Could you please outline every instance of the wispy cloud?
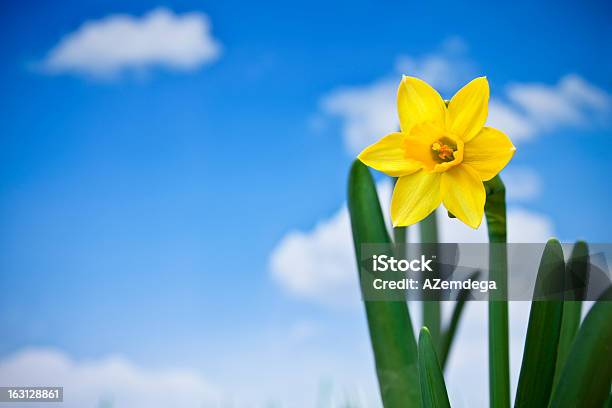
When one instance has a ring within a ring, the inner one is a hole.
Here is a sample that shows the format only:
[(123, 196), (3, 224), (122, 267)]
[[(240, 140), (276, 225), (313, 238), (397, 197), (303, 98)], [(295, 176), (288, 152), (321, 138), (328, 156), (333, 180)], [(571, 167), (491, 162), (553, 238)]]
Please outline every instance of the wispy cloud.
[(529, 167), (522, 166), (522, 167), (511, 166), (503, 171), (503, 178), (506, 189), (507, 199), (511, 202), (523, 202), (532, 200), (538, 198), (542, 192), (543, 182), (540, 176), (536, 171)]
[(451, 38), (442, 44), (441, 48), (437, 52), (416, 57), (403, 55), (398, 57), (393, 73), (368, 84), (355, 86), (347, 86), (338, 88), (323, 96), (320, 102), (321, 111), (325, 115), (340, 118), (345, 147), (352, 154), (356, 154), (364, 147), (374, 142), (382, 136), (397, 129), (399, 125), (396, 109), (396, 95), (398, 82), (402, 72), (424, 79), (441, 91), (450, 91), (469, 79), (475, 72), (472, 62), (465, 56), (467, 46), (460, 38)]
[(128, 70), (141, 70), (157, 66), (172, 70), (187, 71), (196, 69), (217, 59), (221, 51), (221, 44), (212, 36), (210, 21), (206, 14), (193, 12), (179, 15), (163, 8), (158, 8), (140, 17), (122, 14), (114, 14), (101, 19), (87, 22), (75, 31), (68, 34), (51, 49), (40, 66), (43, 72), (52, 74), (59, 73), (68, 73), (84, 75), (99, 78), (113, 78)]
[(468, 45), (459, 37), (451, 37), (444, 41), (439, 48), (433, 52), (419, 56), (400, 55), (397, 59), (395, 66), (395, 72), (418, 77), (433, 85), (438, 90), (444, 93), (455, 91), (457, 86), (471, 79), (477, 72), (476, 64), (467, 56), (469, 49)]
[[(349, 154), (355, 154), (384, 135), (397, 129), (396, 93), (401, 73), (422, 78), (449, 97), (471, 78), (477, 75), (476, 64), (467, 56), (467, 46), (459, 39), (455, 38), (446, 42), (438, 52), (417, 57), (402, 56), (398, 58), (394, 72), (367, 84), (340, 87), (329, 92), (320, 99), (320, 110), (324, 117), (339, 117), (345, 146)], [(541, 83), (512, 83), (493, 94), (490, 102), (488, 124), (504, 130), (516, 143), (539, 135), (566, 128), (585, 129), (594, 124), (600, 124), (612, 110), (612, 95), (592, 84), (577, 74), (568, 74), (552, 85)]]
[(568, 74), (560, 79), (556, 84), (552, 85), (541, 83), (512, 83), (507, 86), (504, 98), (494, 99), (490, 108), (489, 122), (493, 125), (508, 132), (516, 140), (528, 139), (539, 134), (543, 134), (568, 127), (578, 129), (585, 129), (601, 123), (612, 110), (612, 95), (597, 87), (576, 74)]
[[(327, 305), (344, 307), (355, 305), (359, 298), (359, 289), (357, 281), (349, 215), (345, 203), (332, 217), (321, 220), (311, 231), (291, 231), (282, 238), (273, 251), (269, 261), (270, 271), (274, 280), (289, 294), (298, 298)], [(390, 204), (391, 184), (388, 180), (378, 184), (378, 191), (384, 209)]]
[(188, 407), (208, 405), (214, 405), (218, 403), (217, 391), (200, 375), (191, 371), (181, 370), (146, 370), (123, 358), (117, 357), (110, 357), (93, 360), (76, 361), (63, 352), (53, 349), (34, 348), (21, 351), (7, 357), (0, 361), (0, 383), (4, 385), (17, 386), (48, 386), (52, 385), (63, 386), (65, 390), (63, 407), (69, 408), (102, 406), (106, 403), (114, 407)]
[(327, 115), (340, 118), (345, 148), (350, 154), (356, 154), (366, 146), (374, 142), (383, 135), (387, 134), (397, 129), (399, 125), (395, 106), (397, 79), (384, 79), (363, 86), (347, 87), (339, 88), (324, 96), (320, 103), (322, 111)]

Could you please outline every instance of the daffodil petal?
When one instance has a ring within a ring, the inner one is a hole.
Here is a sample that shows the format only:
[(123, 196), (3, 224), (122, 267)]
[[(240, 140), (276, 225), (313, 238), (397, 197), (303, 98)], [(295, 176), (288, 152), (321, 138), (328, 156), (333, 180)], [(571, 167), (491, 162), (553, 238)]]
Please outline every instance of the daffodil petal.
[(407, 158), (404, 143), (404, 135), (396, 132), (388, 135), (365, 149), (359, 154), (358, 158), (366, 165), (389, 175), (395, 177), (411, 174), (422, 168), (423, 165), (415, 160)]
[(473, 169), (477, 171), (481, 180), (486, 181), (491, 179), (501, 171), (505, 167), (512, 157), (516, 149), (508, 137), (502, 132), (494, 128), (484, 127), (473, 139), (464, 146), (464, 156), (463, 163), (470, 165)]
[(441, 199), (440, 185), (441, 173), (430, 173), (422, 170), (411, 175), (400, 177), (396, 183), (392, 198), (391, 207), (391, 216), (394, 226), (406, 226), (414, 224), (422, 220), (440, 205)]
[(473, 80), (462, 88), (454, 95), (449, 103), (447, 113), (447, 129), (453, 134), (462, 139), (466, 143), (472, 139), (483, 127), (487, 118), (488, 113), (489, 85), (486, 77), (480, 77)]
[(446, 105), (438, 92), (425, 82), (415, 77), (404, 76), (398, 89), (397, 102), (400, 121), (400, 127), (403, 133), (409, 133), (412, 127), (416, 124), (429, 121), (437, 124), (443, 128), (446, 120)]
[(480, 179), (479, 174), (469, 165), (462, 164), (442, 173), (441, 179), (442, 201), (447, 210), (466, 224), (473, 228), (478, 228), (483, 218), (486, 195), (485, 189), (483, 183)]

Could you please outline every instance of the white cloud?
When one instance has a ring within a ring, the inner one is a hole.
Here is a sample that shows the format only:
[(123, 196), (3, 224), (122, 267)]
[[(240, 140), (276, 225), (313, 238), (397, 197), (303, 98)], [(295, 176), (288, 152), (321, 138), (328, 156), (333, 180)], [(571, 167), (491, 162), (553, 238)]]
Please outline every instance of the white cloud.
[(536, 135), (549, 132), (568, 127), (579, 129), (589, 128), (605, 119), (612, 109), (612, 96), (603, 90), (598, 88), (581, 77), (575, 74), (570, 74), (563, 77), (554, 86), (541, 83), (513, 83), (506, 86), (505, 102), (497, 98), (491, 102), (488, 122), (493, 126), (505, 130), (516, 141), (530, 138)]
[[(283, 237), (272, 252), (269, 262), (270, 272), (278, 284), (290, 295), (300, 299), (333, 306), (355, 306), (359, 298), (359, 292), (349, 214), (345, 203), (334, 215), (321, 221), (310, 231), (291, 231)], [(544, 243), (554, 235), (554, 225), (548, 217), (520, 207), (510, 207), (507, 212), (508, 242)], [(488, 243), (486, 221), (476, 231), (456, 219), (449, 218), (445, 209), (441, 206), (438, 211), (439, 236), (440, 242), (456, 243)], [(389, 225), (389, 211), (391, 192), (391, 183), (386, 180), (377, 185), (384, 214)], [(410, 227), (409, 242), (418, 242), (418, 227)]]
[(354, 303), (358, 295), (358, 288), (356, 278), (353, 274), (354, 264), (354, 251), (352, 245), (348, 209), (344, 207), (331, 218), (320, 222), (311, 232), (293, 231), (285, 236), (276, 247), (270, 258), (270, 269), (275, 280), (288, 292), (296, 297), (336, 305), (344, 305), (348, 303)]
[(401, 72), (422, 78), (438, 89), (444, 91), (451, 91), (468, 80), (475, 72), (470, 61), (465, 56), (466, 45), (458, 38), (453, 38), (446, 41), (437, 53), (427, 54), (419, 57), (401, 56), (397, 59), (395, 73), (366, 85), (347, 87), (343, 87), (333, 90), (322, 98), (320, 102), (320, 108), (325, 115), (340, 117), (342, 124), (342, 131), (346, 148), (350, 153), (355, 154), (384, 135), (398, 129), (399, 125), (396, 109), (396, 94)]
[(554, 225), (551, 219), (546, 216), (521, 207), (510, 207), (507, 215), (508, 231), (508, 242), (521, 243), (545, 243), (549, 239), (555, 235)]
[(323, 113), (340, 117), (342, 121), (342, 132), (346, 149), (353, 154), (357, 154), (364, 147), (376, 141), (382, 136), (398, 129), (399, 124), (396, 111), (396, 104), (397, 80), (384, 79), (364, 86), (348, 87), (339, 88), (326, 95), (320, 102)]
[(203, 13), (189, 13), (178, 15), (164, 8), (158, 8), (141, 17), (122, 14), (114, 14), (101, 19), (87, 22), (75, 31), (65, 36), (56, 46), (51, 49), (41, 65), (44, 72), (53, 73), (70, 73), (81, 74), (101, 78), (112, 77), (129, 70), (141, 70), (156, 66), (182, 71), (193, 70), (218, 58), (222, 49), (218, 41), (212, 37), (209, 18)]
[[(272, 276), (288, 293), (299, 298), (336, 306), (354, 305), (359, 298), (359, 290), (355, 267), (355, 259), (348, 208), (344, 205), (333, 216), (318, 223), (313, 230), (307, 232), (299, 231), (292, 231), (286, 234), (277, 245), (271, 254), (269, 265)], [(385, 181), (377, 185), (383, 208), (388, 208), (391, 195), (391, 185), (389, 181)]]
[(612, 102), (611, 96), (574, 74), (564, 76), (556, 85), (551, 86), (543, 84), (533, 83), (524, 84), (516, 83), (508, 86), (507, 93), (509, 99), (525, 111), (529, 118), (543, 129), (555, 128), (564, 125), (573, 125), (586, 124), (588, 117), (588, 113), (603, 113), (610, 109)]
[(21, 351), (7, 357), (0, 361), (0, 384), (14, 386), (64, 386), (64, 402), (62, 406), (68, 408), (95, 407), (106, 401), (115, 408), (162, 407), (200, 407), (206, 404), (210, 405), (218, 401), (215, 390), (206, 380), (196, 373), (184, 370), (145, 370), (120, 357), (110, 357), (93, 360), (77, 361), (59, 350), (35, 348)]
[[(423, 55), (419, 57), (415, 57), (404, 55), (399, 56), (395, 64), (396, 72), (420, 78), (424, 80), (436, 88), (439, 92), (446, 93), (456, 91), (457, 87), (470, 80), (475, 75), (476, 71), (475, 65), (467, 56), (468, 46), (460, 37), (451, 37), (442, 43), (440, 49), (433, 53)], [(395, 79), (394, 87), (394, 91), (396, 91), (398, 81)]]
[[(465, 83), (478, 74), (474, 64), (466, 54), (466, 47), (460, 39), (455, 38), (446, 42), (438, 52), (417, 57), (400, 56), (396, 63), (396, 72), (363, 85), (338, 87), (320, 99), (320, 110), (326, 116), (340, 118), (345, 147), (350, 154), (357, 154), (365, 147), (399, 128), (396, 109), (396, 93), (401, 73), (420, 77), (442, 92), (444, 97), (449, 97)], [(579, 129), (588, 128), (591, 124), (605, 121), (612, 109), (612, 96), (576, 74), (570, 74), (563, 77), (554, 85), (539, 83), (510, 83), (502, 92), (494, 91), (490, 102), (488, 124), (506, 132), (514, 142), (531, 139), (537, 135), (569, 127)]]
[(537, 131), (536, 126), (522, 113), (518, 111), (512, 106), (506, 103), (500, 101), (496, 98), (491, 98), (489, 105), (489, 109), (487, 123), (490, 126), (503, 130), (515, 142), (531, 138)]
[[(507, 228), (508, 242), (519, 243), (541, 243), (545, 242), (554, 235), (554, 226), (551, 220), (547, 216), (519, 207), (509, 207), (507, 211)], [(457, 219), (452, 219), (448, 217), (447, 212), (443, 207), (438, 208), (439, 232), (440, 242), (455, 243), (481, 243), (488, 242), (486, 219), (477, 230), (472, 229)], [(415, 241), (417, 237), (415, 234)]]
[(503, 180), (506, 187), (507, 200), (510, 202), (517, 201), (527, 201), (537, 198), (541, 193), (543, 186), (543, 182), (539, 174), (529, 167), (517, 167), (511, 165), (503, 171)]

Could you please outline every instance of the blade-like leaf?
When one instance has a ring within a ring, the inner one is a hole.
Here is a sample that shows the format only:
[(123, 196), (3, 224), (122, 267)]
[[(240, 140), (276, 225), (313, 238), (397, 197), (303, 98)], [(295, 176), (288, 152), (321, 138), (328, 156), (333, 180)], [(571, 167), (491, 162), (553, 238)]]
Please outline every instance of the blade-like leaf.
[[(440, 354), (440, 360), (443, 370), (447, 361), (457, 328), (459, 324), (461, 316), (465, 306), (466, 301), (469, 297), (471, 290), (469, 289), (461, 289), (456, 300), (451, 318), (447, 327), (444, 331), (441, 337)], [(475, 271), (470, 275), (468, 279), (477, 280), (479, 275), (479, 271)]]
[(510, 383), (508, 329), (508, 305), (506, 300), (507, 288), (507, 250), (505, 245), (507, 237), (506, 228), (506, 216), (505, 187), (499, 175), (485, 183), (487, 194), (485, 210), (489, 240), (489, 278), (496, 281), (498, 288), (498, 297), (489, 301), (489, 312), (488, 316), (489, 328), (489, 376), (490, 406), (494, 408), (504, 408), (510, 406)]
[(589, 266), (590, 262), (588, 245), (583, 241), (578, 241), (574, 246), (572, 253), (567, 265), (564, 286), (565, 294), (565, 298), (569, 300), (575, 300), (580, 301), (584, 300), (585, 291), (589, 278)]
[[(563, 310), (563, 302), (559, 300), (533, 300), (531, 307), (521, 369), (515, 402), (515, 407), (525, 408), (530, 407), (537, 408), (547, 406), (553, 385)], [(548, 292), (548, 288), (554, 289), (558, 281), (563, 279), (565, 268), (562, 248), (559, 241), (552, 239), (547, 242), (541, 261), (535, 286), (542, 292)]]
[(588, 279), (589, 252), (587, 243), (580, 241), (575, 244), (571, 255), (567, 265), (564, 284), (564, 295), (567, 300), (564, 302), (564, 306), (562, 324), (558, 350), (554, 384), (558, 383), (560, 374), (579, 328), (580, 324), (584, 286)]
[[(438, 292), (429, 292), (422, 303), (422, 309), (423, 325), (427, 327), (437, 350), (439, 351), (441, 326), (441, 308)], [(420, 235), (422, 243), (434, 244), (438, 242), (438, 237), (437, 216), (435, 211), (420, 222)], [(440, 274), (437, 266), (433, 272), (428, 272), (429, 278), (437, 278)]]
[[(385, 407), (418, 407), (420, 403), (420, 392), (418, 376), (418, 351), (406, 302), (378, 301), (364, 301), (371, 340), (374, 354), (381, 396)], [(348, 204), (358, 267), (361, 259), (361, 245), (365, 243), (391, 243), (380, 206), (374, 182), (368, 168), (359, 161), (354, 161), (349, 177)]]
[(612, 303), (610, 299), (612, 295), (612, 288), (609, 288), (593, 306), (585, 318), (575, 339), (552, 396), (550, 408), (589, 407), (602, 407), (608, 399), (610, 391), (612, 376)]
[(434, 345), (430, 334), (427, 328), (423, 327), (420, 333), (418, 346), (419, 372), (422, 401), (422, 408), (439, 408), (450, 407), (448, 396), (442, 371), (437, 358)]

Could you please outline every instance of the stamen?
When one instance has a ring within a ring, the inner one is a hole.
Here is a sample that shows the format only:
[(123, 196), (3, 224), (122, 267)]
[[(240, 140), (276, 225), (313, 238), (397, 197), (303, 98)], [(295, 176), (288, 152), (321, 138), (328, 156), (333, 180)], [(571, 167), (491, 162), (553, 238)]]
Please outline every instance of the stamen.
[(432, 156), (434, 160), (441, 163), (444, 162), (448, 162), (454, 160), (454, 153), (457, 148), (456, 144), (449, 137), (444, 137), (435, 142), (431, 146), (432, 152)]

